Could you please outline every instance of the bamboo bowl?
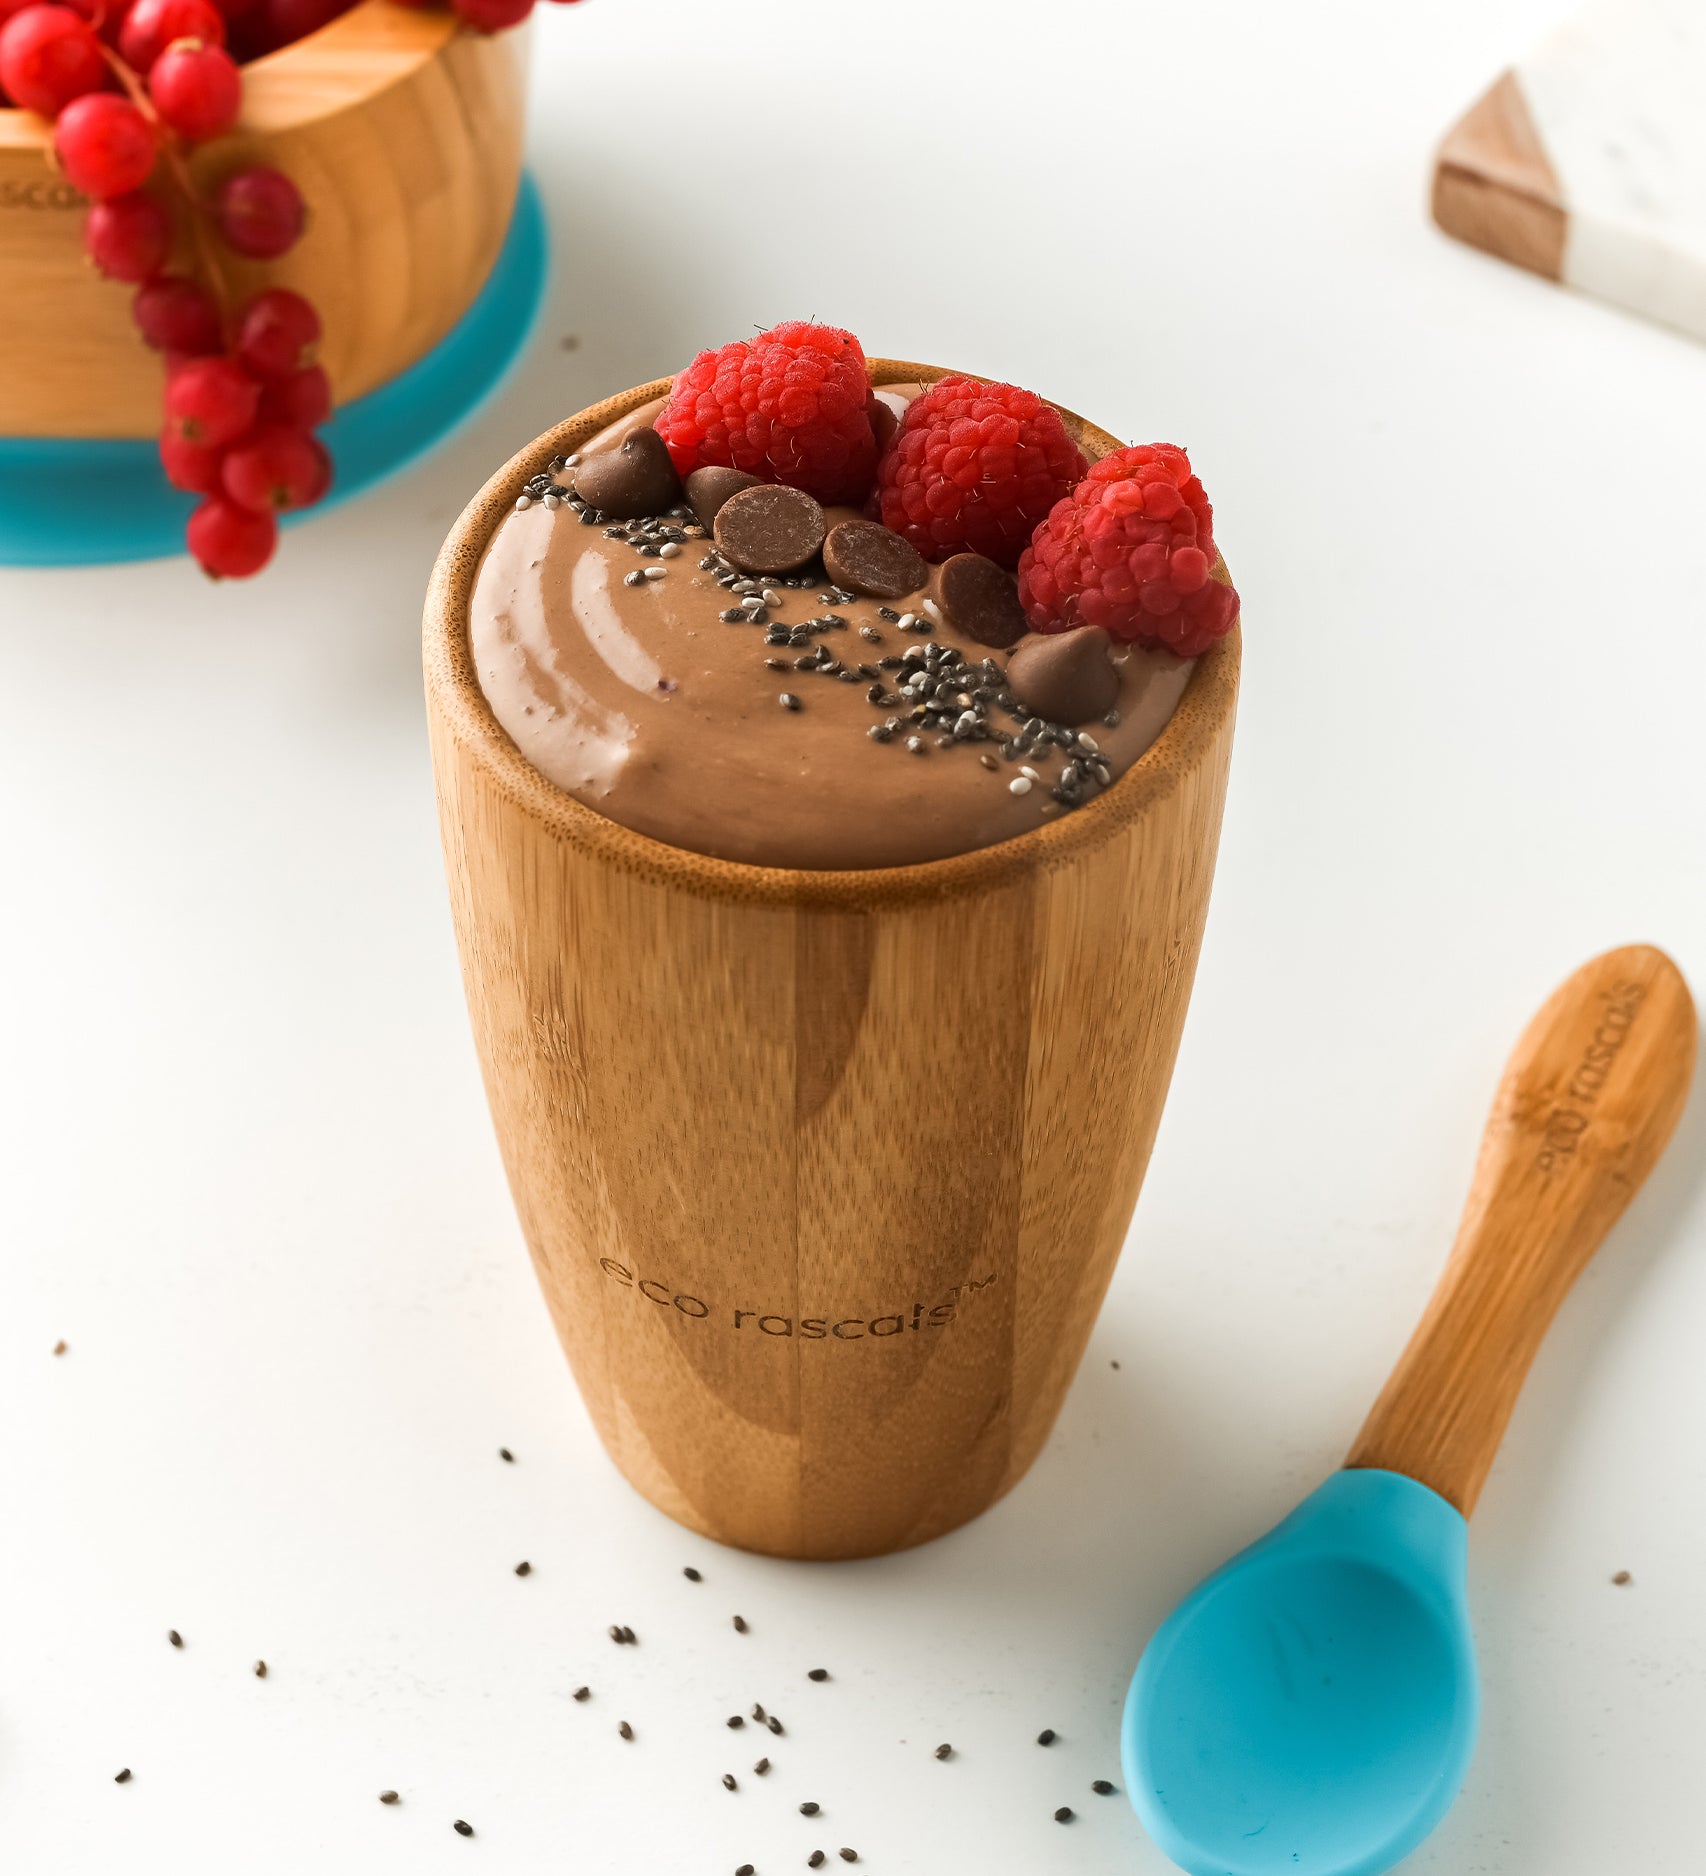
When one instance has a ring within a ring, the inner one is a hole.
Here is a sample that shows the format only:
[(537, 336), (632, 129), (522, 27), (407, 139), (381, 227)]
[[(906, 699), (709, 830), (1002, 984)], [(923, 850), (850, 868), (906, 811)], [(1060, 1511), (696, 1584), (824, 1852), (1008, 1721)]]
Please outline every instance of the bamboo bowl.
[[(663, 380), (618, 396), (556, 427), (514, 458), (469, 505), (440, 554), (424, 612), (425, 683), (448, 877), (470, 1011), (499, 1143), (540, 1282), (584, 1399), (612, 1458), (644, 1496), (689, 1527), (735, 1546), (802, 1559), (866, 1556), (925, 1541), (972, 1518), (1018, 1481), (1042, 1447), (1080, 1359), (1129, 1225), (1170, 1079), (1206, 915), (1233, 730), (1240, 654), (1236, 632), (1199, 661), (1173, 720), (1147, 754), (1090, 805), (1000, 845), (921, 865), (861, 871), (789, 871), (714, 860), (637, 835), (571, 798), (530, 767), (493, 717), (477, 684), (468, 641), (468, 604), (483, 552), (525, 479), (668, 386)], [(877, 383), (937, 378), (940, 369), (876, 359)], [(1116, 439), (1063, 412), (1088, 455), (1103, 455)]]
[[(526, 30), (488, 36), (457, 30), (453, 15), (364, 0), (313, 35), (244, 66), (244, 110), (235, 131), (195, 152), (196, 181), (209, 189), (230, 171), (256, 161), (272, 162), (292, 176), (307, 202), (309, 221), (303, 239), (281, 260), (259, 264), (228, 256), (227, 277), (236, 297), (267, 283), (294, 287), (315, 302), (325, 324), (321, 355), (340, 405), (390, 380), (437, 345), (469, 307), (492, 267), (508, 228), (521, 170)], [(0, 438), (143, 438), (159, 431), (161, 359), (143, 344), (130, 319), (130, 288), (101, 279), (83, 259), (83, 199), (49, 166), (50, 127), (29, 112), (0, 108), (0, 358)]]

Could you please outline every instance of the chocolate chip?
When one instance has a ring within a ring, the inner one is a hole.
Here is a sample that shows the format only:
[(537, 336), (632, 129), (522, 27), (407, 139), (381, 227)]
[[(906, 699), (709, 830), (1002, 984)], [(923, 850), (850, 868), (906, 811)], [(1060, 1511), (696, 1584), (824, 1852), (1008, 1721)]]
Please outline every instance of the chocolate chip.
[(1016, 647), (1008, 666), (1008, 684), (1025, 710), (1051, 722), (1076, 725), (1100, 716), (1111, 708), (1119, 694), (1119, 677), (1108, 656), (1109, 640), (1104, 628), (1088, 625), (1058, 634), (1032, 634)]
[(999, 649), (1014, 645), (1027, 632), (1027, 618), (1019, 600), (1015, 577), (990, 559), (973, 552), (952, 555), (941, 567), (937, 599), (945, 621), (957, 631), (986, 646)]
[(822, 508), (808, 493), (779, 485), (759, 484), (732, 495), (717, 511), (713, 532), (718, 549), (739, 567), (750, 572), (786, 572), (810, 560), (824, 543), (826, 523)]
[(831, 530), (823, 544), (824, 567), (839, 586), (880, 599), (899, 598), (922, 588), (928, 576), (928, 566), (913, 546), (900, 535), (875, 522), (864, 520), (844, 521)]
[(879, 457), (886, 451), (899, 425), (899, 419), (892, 404), (873, 393), (869, 398), (867, 408), (876, 442)]
[(686, 494), (700, 524), (707, 529), (712, 529), (718, 510), (730, 497), (744, 489), (758, 484), (759, 478), (734, 468), (722, 466), (709, 466), (692, 471), (686, 479)]
[(662, 514), (680, 499), (681, 485), (665, 443), (653, 428), (643, 427), (630, 433), (619, 445), (590, 456), (574, 471), (575, 493), (605, 516), (632, 518)]

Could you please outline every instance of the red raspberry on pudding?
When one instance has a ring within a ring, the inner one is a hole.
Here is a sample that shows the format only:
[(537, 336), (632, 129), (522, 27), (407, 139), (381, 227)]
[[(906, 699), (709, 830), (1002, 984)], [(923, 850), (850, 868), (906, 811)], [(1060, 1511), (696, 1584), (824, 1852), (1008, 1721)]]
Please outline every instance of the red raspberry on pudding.
[(1210, 503), (1183, 450), (1167, 443), (1122, 448), (1099, 460), (1038, 527), (1018, 566), (1019, 594), (1033, 629), (1047, 634), (1095, 624), (1121, 639), (1186, 658), (1197, 657), (1231, 629), (1240, 608), (1234, 588), (1210, 576), (1216, 560)]
[(879, 464), (874, 510), (884, 525), (903, 536), (929, 561), (940, 562), (959, 552), (975, 552), (1012, 569), (1037, 526), (1085, 473), (1085, 458), (1067, 433), (1057, 410), (1035, 394), (1007, 384), (984, 382), (964, 376), (939, 379), (908, 406), (895, 438)]
[(858, 339), (841, 329), (796, 321), (783, 323), (760, 336), (701, 353), (674, 380), (671, 393), (655, 424), (681, 477), (703, 467), (724, 466), (805, 491), (822, 503), (862, 503), (870, 490), (878, 451), (868, 410), (869, 384), (865, 357)]

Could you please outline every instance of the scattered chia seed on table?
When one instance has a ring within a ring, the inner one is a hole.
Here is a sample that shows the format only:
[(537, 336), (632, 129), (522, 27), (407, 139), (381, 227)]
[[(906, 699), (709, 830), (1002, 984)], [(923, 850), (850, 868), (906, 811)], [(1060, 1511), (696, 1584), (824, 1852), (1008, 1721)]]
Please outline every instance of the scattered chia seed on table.
[(591, 1688), (584, 1685), (577, 1688), (574, 1692), (572, 1698), (578, 1702), (583, 1702), (591, 1697)]
[(379, 1793), (379, 1802), (385, 1805), (392, 1806), (397, 1805), (400, 1801), (398, 1791), (388, 1789)]
[(725, 1789), (732, 1792), (737, 1790), (737, 1782), (733, 1774), (725, 1773), (722, 1777), (722, 1783)]
[(743, 1728), (746, 1724), (745, 1715), (736, 1714), (728, 1717), (726, 1724), (728, 1728), (733, 1729)]
[(514, 1567), (514, 1575), (524, 1578), (531, 1574), (532, 1567), (529, 1561), (523, 1560)]
[(499, 1458), (507, 1463), (515, 1463), (514, 1455), (512, 1451), (506, 1447), (499, 1447)]
[(618, 1723), (618, 1734), (625, 1741), (632, 1741), (635, 1737), (633, 1729), (628, 1721), (624, 1720)]
[(1037, 1737), (1036, 1743), (1040, 1746), (1047, 1747), (1053, 1744), (1058, 1736), (1053, 1728), (1045, 1728)]
[(168, 1633), (168, 1641), (173, 1648), (181, 1650), (184, 1646), (183, 1639), (178, 1631), (171, 1629)]
[(747, 1623), (743, 1617), (737, 1614), (732, 1619), (733, 1627), (736, 1633), (745, 1634), (749, 1632)]
[(1116, 1791), (1116, 1786), (1110, 1781), (1106, 1779), (1097, 1779), (1092, 1782), (1091, 1787), (1093, 1793), (1104, 1796), (1112, 1794)]
[(123, 1784), (132, 1781), (132, 1771), (128, 1767), (120, 1770), (114, 1777), (114, 1783)]
[(827, 1669), (815, 1668), (807, 1672), (808, 1680), (821, 1683), (827, 1681), (830, 1677)]
[(754, 1764), (753, 1769), (754, 1774), (758, 1776), (767, 1775), (771, 1768), (771, 1763), (767, 1757), (761, 1759)]
[(1075, 1814), (1069, 1806), (1062, 1806), (1053, 1813), (1054, 1822), (1065, 1824), (1073, 1821)]
[(805, 1801), (798, 1806), (800, 1814), (808, 1817), (818, 1815), (821, 1808), (816, 1801)]
[(941, 1762), (948, 1760), (953, 1757), (953, 1749), (951, 1744), (944, 1742), (935, 1749), (934, 1757)]
[(464, 1837), (471, 1837), (475, 1834), (472, 1826), (462, 1819), (456, 1819), (453, 1824), (453, 1829), (460, 1835)]
[(253, 1672), (255, 1677), (263, 1679), (267, 1677), (268, 1670), (266, 1660), (257, 1658), (253, 1666)]
[(695, 1583), (703, 1582), (702, 1576), (699, 1570), (692, 1566), (688, 1566), (683, 1569), (683, 1574), (686, 1579)]

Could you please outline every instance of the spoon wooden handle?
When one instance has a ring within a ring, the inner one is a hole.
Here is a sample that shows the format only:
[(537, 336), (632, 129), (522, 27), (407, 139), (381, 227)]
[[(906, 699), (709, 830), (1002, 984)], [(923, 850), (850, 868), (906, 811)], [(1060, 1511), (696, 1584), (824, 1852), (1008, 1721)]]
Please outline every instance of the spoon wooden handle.
[(1591, 960), (1560, 986), (1529, 1024), (1508, 1063), (1489, 1118), (1456, 1242), (1429, 1305), (1344, 1463), (1349, 1467), (1392, 1469), (1428, 1486), (1468, 1516), (1476, 1504), (1531, 1362), (1567, 1291), (1657, 1161), (1684, 1107), (1696, 1053), (1696, 1018), (1688, 987), (1674, 963), (1656, 948), (1630, 945)]

